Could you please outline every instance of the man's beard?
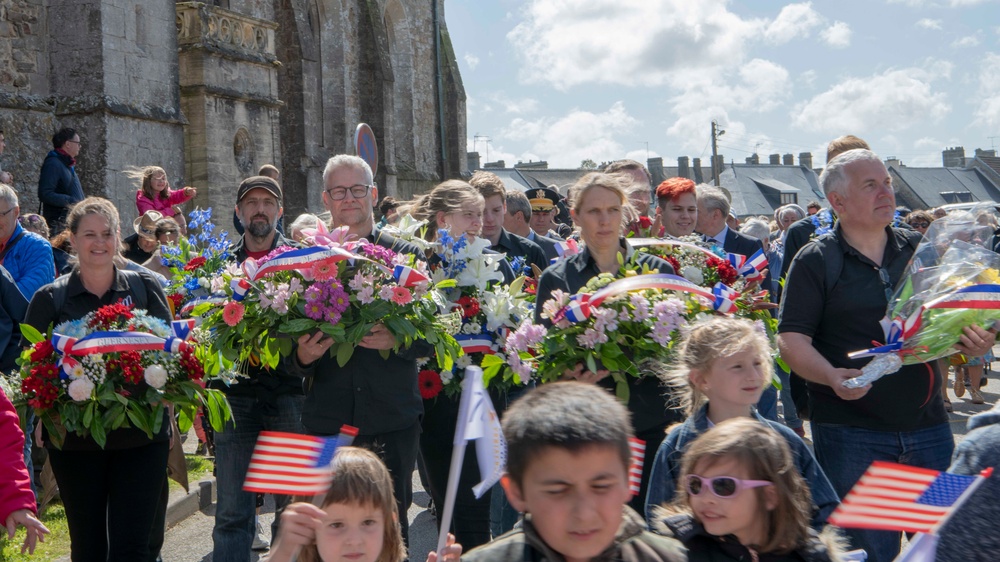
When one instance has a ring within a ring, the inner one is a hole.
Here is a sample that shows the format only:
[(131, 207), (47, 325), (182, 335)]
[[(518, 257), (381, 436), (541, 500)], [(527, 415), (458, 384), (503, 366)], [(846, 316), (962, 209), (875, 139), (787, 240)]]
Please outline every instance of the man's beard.
[[(263, 215), (257, 215), (251, 218), (249, 224), (245, 226), (245, 230), (252, 236), (258, 238), (262, 238), (272, 233), (276, 227), (276, 221), (273, 223), (267, 219), (267, 217)], [(263, 221), (256, 220), (258, 217), (263, 218)]]

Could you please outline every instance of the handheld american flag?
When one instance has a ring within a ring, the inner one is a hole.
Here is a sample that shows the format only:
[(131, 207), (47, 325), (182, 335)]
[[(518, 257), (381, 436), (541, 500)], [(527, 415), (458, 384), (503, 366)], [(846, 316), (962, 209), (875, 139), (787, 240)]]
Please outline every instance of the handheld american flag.
[(324, 493), (328, 490), (332, 477), (330, 465), (338, 444), (338, 437), (320, 437), (281, 432), (264, 431), (259, 434), (257, 443), (250, 461), (244, 486), (244, 491), (292, 495), (314, 495)]
[(829, 523), (845, 528), (859, 528), (913, 532), (932, 532), (974, 489), (973, 485), (989, 476), (992, 469), (980, 476), (966, 476), (885, 462), (876, 461), (867, 470), (828, 519)]
[(631, 452), (631, 460), (628, 475), (630, 491), (634, 497), (640, 492), (646, 445), (645, 441), (633, 437), (628, 439)]

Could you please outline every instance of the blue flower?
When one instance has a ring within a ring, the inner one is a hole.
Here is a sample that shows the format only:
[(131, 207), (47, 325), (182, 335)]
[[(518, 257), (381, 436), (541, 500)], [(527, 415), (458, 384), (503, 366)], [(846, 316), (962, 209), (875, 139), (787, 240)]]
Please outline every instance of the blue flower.
[(189, 291), (194, 291), (200, 288), (199, 282), (196, 276), (192, 276), (184, 283), (183, 287)]

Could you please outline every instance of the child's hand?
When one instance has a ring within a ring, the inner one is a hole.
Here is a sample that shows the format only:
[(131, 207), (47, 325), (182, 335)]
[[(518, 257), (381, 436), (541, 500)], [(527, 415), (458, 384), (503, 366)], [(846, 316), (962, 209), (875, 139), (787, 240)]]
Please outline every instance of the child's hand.
[(447, 539), (446, 547), (439, 554), (433, 551), (429, 552), (427, 558), (426, 562), (459, 562), (462, 552), (462, 546), (455, 542), (455, 537), (449, 533)]
[(273, 552), (270, 560), (290, 560), (292, 555), (296, 554), (301, 547), (315, 543), (316, 531), (322, 518), (326, 515), (324, 511), (310, 503), (294, 503), (287, 506), (281, 514), (280, 530), (277, 544), (272, 547)]
[(189, 186), (185, 186), (184, 191), (185, 195), (189, 197), (193, 197), (196, 196), (197, 192), (196, 188)]
[(16, 529), (18, 525), (24, 526), (27, 532), (26, 537), (21, 549), (21, 553), (33, 554), (36, 547), (37, 542), (44, 542), (44, 536), (50, 532), (35, 516), (32, 512), (26, 509), (23, 509), (12, 512), (7, 518), (5, 523), (8, 533), (8, 538), (13, 539)]

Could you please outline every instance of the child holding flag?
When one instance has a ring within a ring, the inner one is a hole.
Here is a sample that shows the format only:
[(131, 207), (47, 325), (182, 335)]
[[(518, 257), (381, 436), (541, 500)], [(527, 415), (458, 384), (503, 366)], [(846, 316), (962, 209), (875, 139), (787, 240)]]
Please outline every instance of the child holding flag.
[[(278, 540), (273, 547), (268, 562), (290, 562), (297, 554), (299, 562), (329, 562), (346, 559), (356, 562), (401, 562), (407, 558), (397, 513), (392, 481), (387, 468), (375, 454), (367, 450), (353, 447), (338, 448), (332, 464), (333, 480), (319, 507), (308, 503), (295, 503), (288, 506), (282, 514)], [(428, 561), (458, 562), (462, 548), (452, 541), (440, 558), (433, 552)]]
[(689, 417), (683, 424), (673, 427), (658, 449), (653, 463), (646, 500), (646, 517), (651, 526), (655, 522), (654, 509), (673, 499), (681, 469), (681, 459), (691, 442), (711, 427), (731, 418), (743, 417), (752, 419), (763, 426), (769, 426), (784, 438), (792, 451), (795, 467), (809, 484), (814, 504), (809, 514), (813, 527), (819, 530), (838, 503), (838, 498), (826, 476), (803, 441), (792, 430), (780, 423), (766, 420), (755, 411), (754, 407), (767, 385), (771, 384), (773, 363), (768, 338), (747, 319), (711, 318), (697, 323), (677, 347), (675, 367), (663, 377), (667, 386), (679, 389), (681, 406), (687, 406)]

